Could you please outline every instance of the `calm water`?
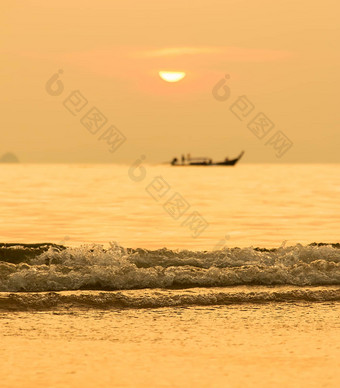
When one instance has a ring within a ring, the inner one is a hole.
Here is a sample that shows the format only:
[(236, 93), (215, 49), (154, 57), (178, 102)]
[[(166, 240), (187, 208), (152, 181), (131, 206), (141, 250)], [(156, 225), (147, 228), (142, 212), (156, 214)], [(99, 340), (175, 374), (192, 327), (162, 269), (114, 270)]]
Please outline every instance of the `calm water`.
[(186, 168), (163, 166), (146, 166), (138, 167), (106, 165), (2, 165), (0, 171), (0, 241), (6, 243), (54, 242), (68, 247), (40, 245), (34, 247), (0, 245), (0, 386), (5, 388), (70, 387), (208, 387), (338, 387), (340, 383), (340, 250), (338, 245), (307, 245), (312, 242), (338, 243), (340, 234), (339, 165), (240, 165), (233, 168)]
[[(197, 167), (143, 166), (143, 174), (124, 165), (2, 165), (0, 173), (0, 242), (53, 242), (76, 246), (82, 243), (97, 243), (106, 244), (114, 240), (124, 247), (211, 249), (222, 246), (248, 246), (277, 247), (285, 240), (289, 243), (336, 242), (340, 234), (340, 165), (248, 165), (242, 163), (235, 167)], [(197, 212), (203, 219), (193, 223), (192, 212)]]

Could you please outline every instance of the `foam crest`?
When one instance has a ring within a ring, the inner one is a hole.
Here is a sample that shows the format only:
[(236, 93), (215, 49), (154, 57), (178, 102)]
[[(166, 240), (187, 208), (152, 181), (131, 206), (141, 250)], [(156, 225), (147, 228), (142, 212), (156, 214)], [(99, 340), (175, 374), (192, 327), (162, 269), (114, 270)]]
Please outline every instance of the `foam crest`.
[(0, 292), (25, 291), (35, 292), (42, 291), (85, 290), (119, 290), (151, 288), (221, 287), (243, 285), (295, 285), (299, 286), (340, 285), (340, 249), (330, 245), (315, 245), (303, 246), (299, 244), (288, 247), (282, 246), (278, 249), (240, 248), (227, 248), (217, 251), (175, 251), (163, 249), (153, 251), (141, 249), (126, 249), (112, 242), (108, 248), (98, 245), (88, 245), (75, 248), (68, 248), (57, 246), (49, 246), (41, 253), (21, 263), (0, 262)]

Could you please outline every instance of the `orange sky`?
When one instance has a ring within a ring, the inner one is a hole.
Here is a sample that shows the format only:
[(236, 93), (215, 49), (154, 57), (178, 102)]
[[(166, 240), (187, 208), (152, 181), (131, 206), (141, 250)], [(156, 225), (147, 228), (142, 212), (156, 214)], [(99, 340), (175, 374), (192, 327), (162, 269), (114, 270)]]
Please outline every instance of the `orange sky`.
[[(337, 106), (339, 85), (339, 4), (335, 1), (242, 1), (208, 0), (162, 2), (158, 0), (64, 1), (5, 1), (0, 5), (1, 55), (0, 69), (2, 121), (0, 154), (9, 151), (16, 153), (23, 162), (131, 162), (144, 153), (148, 162), (164, 162), (187, 151), (194, 155), (206, 155), (217, 159), (238, 154), (243, 148), (247, 152), (243, 162), (340, 162), (339, 110)], [(114, 125), (127, 137), (126, 142), (113, 153), (80, 123), (81, 113), (76, 118), (65, 109), (63, 102), (73, 90), (79, 90), (88, 101), (87, 109), (96, 106), (108, 119), (106, 126)], [(263, 112), (276, 126), (264, 139), (258, 139), (246, 126), (258, 112)], [(277, 131), (282, 131), (294, 144), (281, 158), (277, 158), (274, 148), (265, 143)], [(237, 97), (245, 95), (255, 107), (251, 115), (241, 122), (229, 109)], [(45, 83), (60, 69), (64, 70), (61, 79), (65, 89), (60, 96), (50, 96), (45, 89)], [(211, 90), (227, 73), (230, 77), (227, 83), (231, 96), (225, 101), (216, 101)], [(166, 83), (157, 75), (160, 70), (186, 71), (186, 77), (178, 83)]]

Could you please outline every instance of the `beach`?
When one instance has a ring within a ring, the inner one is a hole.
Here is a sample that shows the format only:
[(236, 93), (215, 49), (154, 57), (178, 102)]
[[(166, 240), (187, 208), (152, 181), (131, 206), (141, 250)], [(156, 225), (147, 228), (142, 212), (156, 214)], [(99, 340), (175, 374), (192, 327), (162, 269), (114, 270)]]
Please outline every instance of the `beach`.
[(336, 387), (340, 383), (339, 365), (340, 347), (338, 339), (340, 334), (339, 303), (330, 302), (324, 303), (297, 302), (293, 303), (244, 304), (240, 305), (147, 309), (100, 309), (78, 310), (71, 307), (66, 311), (35, 311), (0, 313), (1, 336), (0, 359), (1, 387), (105, 387), (109, 386), (122, 387), (235, 387), (259, 385), (285, 387), (289, 386)]
[[(202, 177), (202, 168), (173, 168), (163, 165), (145, 167), (145, 181), (135, 182), (129, 166), (93, 165), (6, 165), (1, 172), (1, 210), (6, 220), (0, 227), (0, 371), (2, 387), (194, 387), (288, 386), (335, 387), (339, 385), (340, 277), (339, 215), (337, 165), (297, 165), (240, 166), (235, 169), (215, 169)], [(196, 225), (185, 223), (193, 210), (207, 222)], [(170, 205), (171, 198), (179, 193), (191, 207)], [(163, 177), (162, 185), (151, 186), (154, 177)], [(163, 197), (159, 187), (168, 189)]]
[(340, 388), (340, 143), (338, 98), (339, 90), (339, 5), (334, 0), (318, 2), (288, 1), (152, 0), (10, 1), (1, 3), (1, 40), (0, 245), (0, 388), (306, 388)]

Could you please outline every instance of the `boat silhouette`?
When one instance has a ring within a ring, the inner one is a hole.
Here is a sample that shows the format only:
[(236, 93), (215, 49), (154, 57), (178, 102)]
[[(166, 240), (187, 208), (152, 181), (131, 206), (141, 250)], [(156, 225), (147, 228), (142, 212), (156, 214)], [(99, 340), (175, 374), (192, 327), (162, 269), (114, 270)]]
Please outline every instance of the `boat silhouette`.
[(243, 150), (239, 155), (239, 156), (233, 159), (229, 159), (227, 158), (223, 161), (217, 162), (213, 162), (212, 158), (203, 157), (199, 157), (191, 158), (189, 155), (186, 159), (184, 158), (186, 157), (182, 156), (181, 162), (176, 158), (173, 159), (171, 163), (172, 166), (233, 166), (241, 159), (244, 154)]

